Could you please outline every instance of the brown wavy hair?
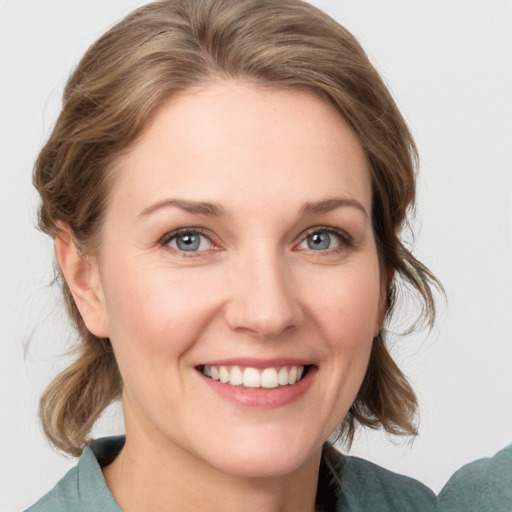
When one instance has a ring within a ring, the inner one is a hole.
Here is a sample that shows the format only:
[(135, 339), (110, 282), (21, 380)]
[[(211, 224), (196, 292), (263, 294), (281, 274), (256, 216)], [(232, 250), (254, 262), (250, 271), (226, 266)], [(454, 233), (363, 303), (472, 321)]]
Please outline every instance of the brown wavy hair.
[[(413, 256), (399, 238), (408, 212), (414, 205), (417, 153), (411, 134), (391, 95), (359, 44), (347, 30), (317, 8), (298, 0), (167, 0), (149, 4), (134, 11), (103, 35), (86, 53), (70, 77), (64, 91), (62, 111), (35, 164), (34, 183), (41, 197), (38, 226), (53, 238), (59, 235), (59, 225), (70, 226), (75, 244), (84, 254), (95, 253), (115, 163), (135, 142), (151, 116), (169, 97), (194, 86), (217, 78), (240, 79), (280, 89), (308, 91), (332, 104), (357, 135), (368, 160), (373, 191), (372, 220), (382, 271), (391, 278), (387, 292), (387, 316), (393, 310), (398, 282), (403, 282), (416, 291), (422, 305), (422, 318), (432, 325), (435, 313), (433, 288), (439, 284), (431, 272)], [(41, 398), (40, 414), (46, 435), (56, 447), (75, 455), (80, 453), (96, 420), (107, 405), (121, 396), (122, 380), (108, 339), (99, 339), (87, 330), (65, 281), (57, 270), (69, 314), (81, 336), (75, 361), (50, 384)], [(415, 434), (416, 397), (406, 378), (390, 356), (382, 332), (374, 340), (368, 369), (357, 398), (339, 428), (340, 436), (351, 442), (357, 424), (383, 429), (394, 434)]]

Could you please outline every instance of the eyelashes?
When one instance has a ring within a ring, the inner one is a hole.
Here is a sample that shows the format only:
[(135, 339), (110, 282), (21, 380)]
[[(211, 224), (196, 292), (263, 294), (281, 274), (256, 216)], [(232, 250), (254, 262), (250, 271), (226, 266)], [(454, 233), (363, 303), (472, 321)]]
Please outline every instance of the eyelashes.
[[(166, 234), (159, 240), (159, 244), (173, 253), (178, 254), (182, 257), (197, 257), (209, 252), (222, 250), (221, 246), (217, 244), (212, 240), (213, 236), (205, 229), (198, 227), (187, 227), (174, 230)], [(297, 251), (303, 250), (320, 255), (335, 254), (354, 246), (354, 239), (347, 233), (340, 229), (327, 226), (315, 226), (302, 233), (299, 238), (299, 242), (294, 244), (293, 249)]]
[(353, 239), (343, 231), (332, 227), (316, 227), (311, 229), (303, 235), (303, 239), (298, 246), (299, 248), (311, 250), (317, 252), (322, 252), (345, 248), (353, 246)]
[(178, 253), (185, 257), (195, 256), (209, 250), (217, 250), (220, 248), (214, 244), (209, 236), (203, 228), (195, 227), (188, 227), (175, 230), (166, 234), (160, 239), (159, 244), (163, 247), (167, 248), (173, 252)]
[(170, 235), (164, 245), (168, 246), (176, 250), (184, 252), (200, 252), (211, 249), (213, 244), (209, 238), (197, 230), (188, 229), (180, 230), (181, 232), (174, 233)]

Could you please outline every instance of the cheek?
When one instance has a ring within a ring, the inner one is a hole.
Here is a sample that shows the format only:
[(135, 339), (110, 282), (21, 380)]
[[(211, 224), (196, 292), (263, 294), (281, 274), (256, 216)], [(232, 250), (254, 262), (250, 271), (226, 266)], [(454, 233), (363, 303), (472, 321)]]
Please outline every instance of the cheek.
[[(190, 276), (178, 277), (167, 269), (131, 266), (130, 271), (120, 265), (109, 274), (109, 281), (105, 294), (108, 305), (109, 333), (125, 388), (125, 400), (138, 404), (149, 416), (163, 410), (179, 410), (180, 404), (179, 396), (185, 396), (187, 391), (179, 377), (190, 358), (191, 351), (197, 344), (209, 323), (215, 310), (214, 286), (202, 287), (203, 293), (197, 290), (198, 281)], [(174, 389), (172, 394), (165, 393), (166, 389)]]
[(310, 307), (316, 311), (315, 316), (326, 336), (334, 346), (341, 345), (356, 348), (366, 341), (371, 342), (380, 329), (381, 307), (381, 290), (378, 265), (366, 265), (364, 270), (354, 267), (341, 270), (325, 277), (322, 281), (316, 280), (315, 286), (310, 295)]
[(167, 354), (176, 357), (186, 351), (195, 341), (214, 311), (212, 292), (216, 288), (205, 283), (198, 289), (198, 278), (187, 274), (172, 272), (165, 268), (137, 265), (120, 265), (104, 273), (109, 276), (105, 288), (105, 295), (109, 325), (109, 335), (120, 356), (122, 352), (130, 352), (132, 356), (144, 357), (157, 354)]
[(378, 265), (371, 260), (363, 266), (353, 265), (337, 268), (321, 279), (310, 280), (310, 292), (309, 297), (310, 317), (314, 319), (312, 334), (318, 333), (320, 339), (324, 343), (319, 375), (324, 389), (322, 401), (316, 404), (316, 417), (326, 418), (322, 432), (326, 437), (330, 435), (344, 418), (355, 400), (367, 370), (375, 333), (379, 320), (380, 300), (381, 292)]

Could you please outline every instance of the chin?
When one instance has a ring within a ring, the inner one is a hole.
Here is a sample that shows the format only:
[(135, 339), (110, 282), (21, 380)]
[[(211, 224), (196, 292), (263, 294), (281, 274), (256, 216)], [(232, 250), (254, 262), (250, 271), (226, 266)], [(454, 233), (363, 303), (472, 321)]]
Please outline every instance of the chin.
[(266, 454), (258, 454), (258, 456), (245, 454), (241, 456), (226, 457), (217, 462), (217, 469), (228, 474), (244, 478), (264, 478), (285, 476), (293, 473), (300, 469), (305, 463), (307, 459), (304, 454), (284, 457), (268, 453)]
[(321, 441), (315, 446), (301, 442), (290, 442), (290, 436), (278, 436), (274, 438), (261, 434), (257, 439), (243, 440), (234, 440), (226, 445), (220, 446), (210, 457), (210, 464), (225, 473), (242, 477), (260, 478), (284, 476), (295, 472), (305, 465), (312, 459), (319, 458), (322, 447)]

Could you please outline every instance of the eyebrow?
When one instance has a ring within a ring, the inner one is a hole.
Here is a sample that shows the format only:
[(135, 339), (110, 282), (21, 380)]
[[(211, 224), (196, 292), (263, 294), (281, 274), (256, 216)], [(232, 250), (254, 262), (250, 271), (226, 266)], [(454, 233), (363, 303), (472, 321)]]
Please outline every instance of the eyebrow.
[(361, 203), (354, 199), (336, 197), (314, 202), (308, 202), (304, 204), (300, 210), (299, 214), (306, 215), (315, 215), (313, 214), (328, 212), (340, 207), (353, 207), (359, 209), (368, 219), (369, 215), (368, 213)]
[(178, 199), (165, 199), (154, 204), (144, 209), (139, 215), (139, 217), (146, 216), (156, 212), (156, 211), (170, 207), (177, 207), (190, 213), (195, 214), (199, 214), (218, 217), (227, 216), (227, 213), (223, 206), (217, 203), (193, 201)]
[[(218, 203), (195, 201), (179, 199), (165, 199), (154, 204), (144, 209), (139, 215), (139, 217), (144, 217), (152, 214), (159, 210), (171, 207), (177, 207), (190, 213), (216, 217), (227, 217), (227, 212), (223, 206)], [(307, 202), (299, 209), (299, 215), (315, 215), (313, 214), (328, 212), (340, 207), (353, 207), (358, 209), (367, 217), (369, 217), (368, 213), (361, 203), (354, 199), (346, 198), (330, 198), (324, 200), (312, 202)]]

